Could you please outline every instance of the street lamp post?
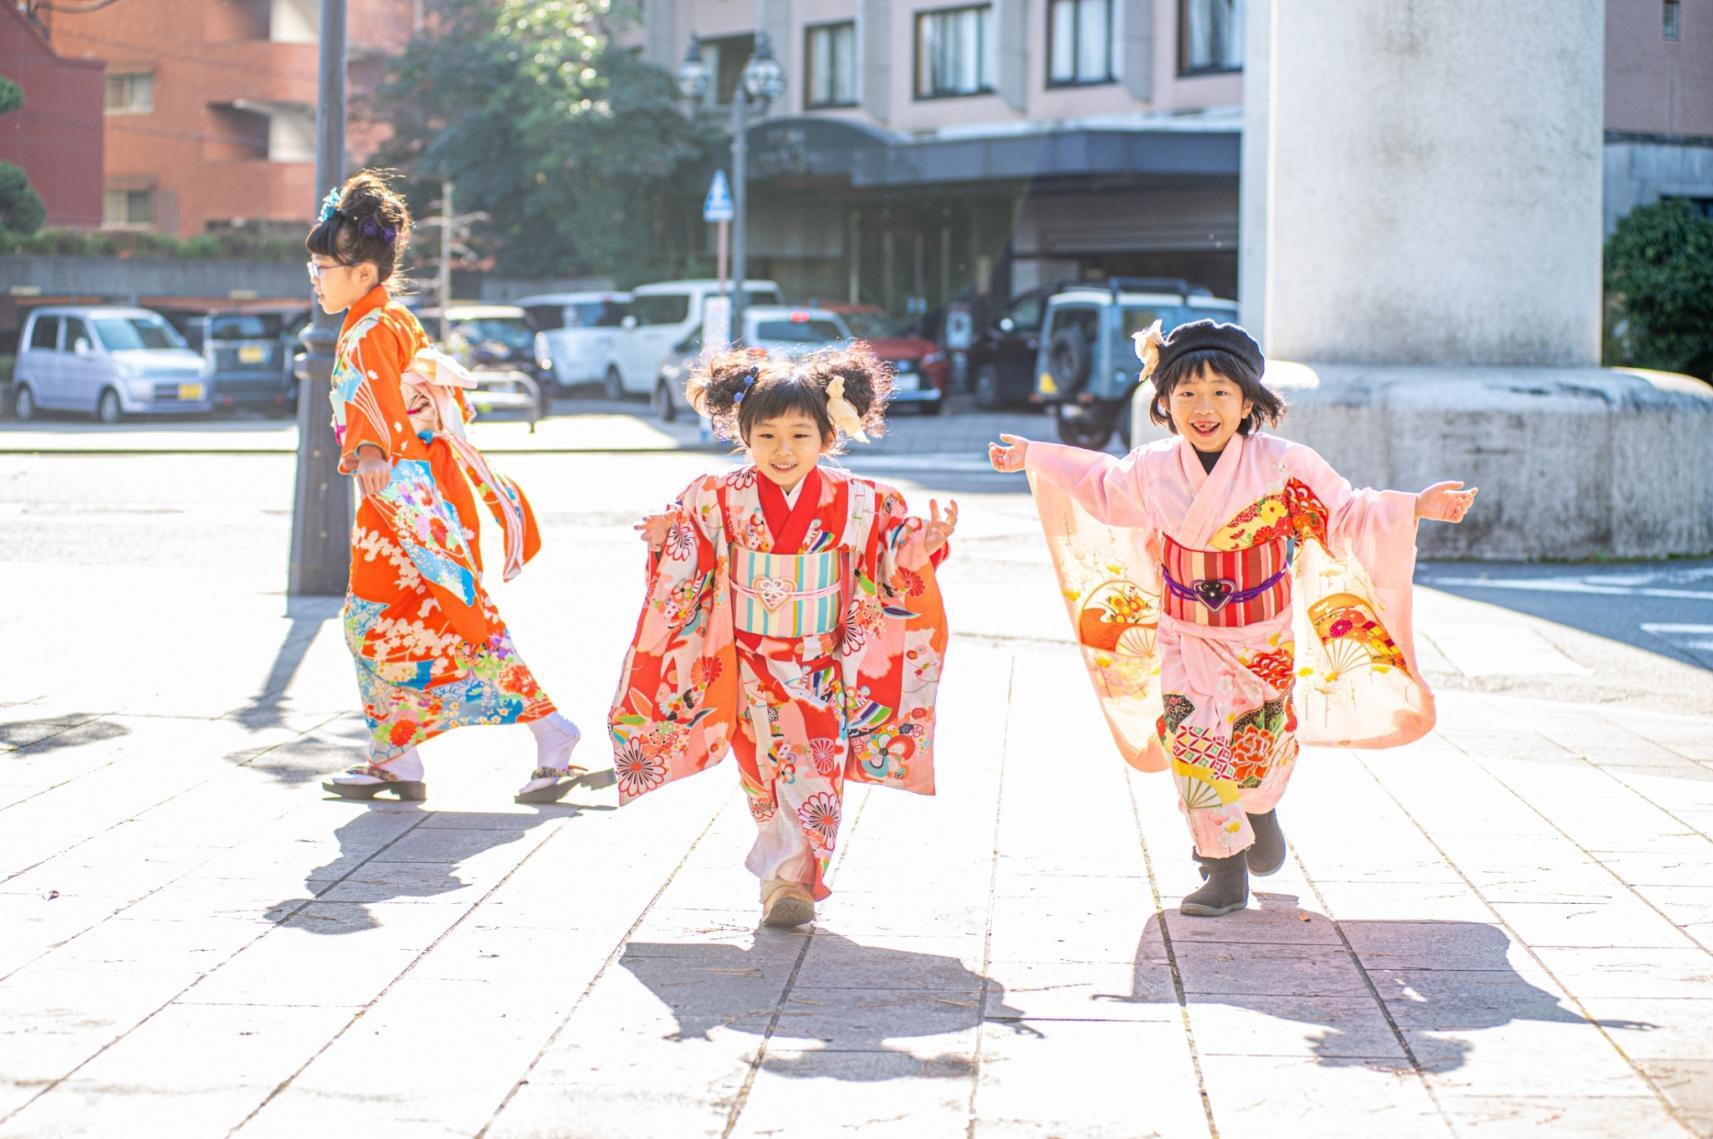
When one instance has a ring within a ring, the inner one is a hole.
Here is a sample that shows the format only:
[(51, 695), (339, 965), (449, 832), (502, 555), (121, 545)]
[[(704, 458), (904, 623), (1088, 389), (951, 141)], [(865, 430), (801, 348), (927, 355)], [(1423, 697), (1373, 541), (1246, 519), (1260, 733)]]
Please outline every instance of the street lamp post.
[[(755, 51), (747, 62), (732, 96), (731, 134), (733, 219), (732, 230), (731, 343), (741, 342), (746, 295), (747, 241), (746, 203), (747, 193), (747, 128), (751, 114), (762, 115), (769, 104), (784, 93), (786, 82), (784, 72), (774, 55), (766, 31), (757, 30)], [(704, 99), (714, 78), (702, 58), (699, 38), (693, 37), (676, 77), (681, 93), (696, 103)]]
[[(352, 482), (339, 473), (339, 450), (330, 431), (330, 381), (340, 320), (313, 306), (313, 325), (305, 340), (308, 351), (307, 372), (300, 386), (298, 417), (298, 447), (287, 593), (291, 596), (344, 594), (349, 565), (349, 543), (354, 514)], [(341, 184), (345, 176), (346, 64), (346, 0), (321, 0), (315, 208), (328, 188)]]

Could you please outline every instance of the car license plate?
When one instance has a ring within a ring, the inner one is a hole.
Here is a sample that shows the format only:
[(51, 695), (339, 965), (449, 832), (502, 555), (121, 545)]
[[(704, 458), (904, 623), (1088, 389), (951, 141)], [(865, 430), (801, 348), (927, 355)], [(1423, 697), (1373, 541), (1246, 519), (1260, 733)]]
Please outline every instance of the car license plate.
[(266, 347), (258, 345), (244, 345), (239, 348), (238, 357), (240, 364), (259, 364), (265, 361), (267, 353)]
[(919, 376), (914, 372), (899, 372), (894, 375), (894, 389), (901, 391), (914, 391), (919, 389)]
[(178, 387), (178, 398), (182, 401), (198, 400), (202, 398), (204, 393), (204, 385), (200, 383), (181, 383)]

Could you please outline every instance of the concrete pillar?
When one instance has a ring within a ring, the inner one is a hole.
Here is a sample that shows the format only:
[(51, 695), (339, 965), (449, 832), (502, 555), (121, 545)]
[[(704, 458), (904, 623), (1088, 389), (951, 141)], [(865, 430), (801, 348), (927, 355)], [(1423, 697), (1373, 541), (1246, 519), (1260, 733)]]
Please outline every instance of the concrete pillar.
[(1550, 13), (1482, 0), (1413, 0), (1365, 5), (1339, 0), (1251, 0), (1245, 85), (1244, 242), (1261, 246), (1244, 256), (1244, 320), (1261, 329), (1269, 356), (1325, 362), (1595, 366), (1600, 350), (1604, 24), (1603, 0), (1554, 0)]
[(1126, 88), (1133, 97), (1150, 103), (1154, 102), (1154, 0), (1132, 0), (1119, 6), (1116, 13), (1120, 31), (1121, 75)]
[(864, 111), (877, 123), (884, 126), (890, 121), (891, 89), (890, 0), (861, 0), (858, 26), (860, 62), (860, 100)]

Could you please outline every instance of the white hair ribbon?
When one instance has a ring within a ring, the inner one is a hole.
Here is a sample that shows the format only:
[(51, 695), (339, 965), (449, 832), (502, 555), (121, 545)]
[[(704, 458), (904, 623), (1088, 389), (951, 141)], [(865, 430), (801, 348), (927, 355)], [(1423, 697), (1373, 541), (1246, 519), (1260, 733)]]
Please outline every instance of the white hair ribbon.
[(827, 386), (828, 417), (832, 424), (849, 438), (865, 443), (871, 442), (863, 430), (861, 417), (856, 408), (844, 395), (845, 381), (843, 375), (834, 377)]
[(1161, 320), (1157, 319), (1147, 328), (1132, 335), (1136, 353), (1143, 365), (1139, 377), (1140, 382), (1148, 380), (1158, 364), (1160, 349), (1164, 343)]

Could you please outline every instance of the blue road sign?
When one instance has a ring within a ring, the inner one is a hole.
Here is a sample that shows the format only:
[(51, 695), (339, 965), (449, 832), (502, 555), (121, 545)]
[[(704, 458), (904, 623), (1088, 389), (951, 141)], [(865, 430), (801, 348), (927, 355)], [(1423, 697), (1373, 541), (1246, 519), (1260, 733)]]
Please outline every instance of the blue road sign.
[(735, 207), (724, 170), (717, 170), (710, 184), (703, 204), (703, 214), (705, 222), (731, 222), (735, 215)]

